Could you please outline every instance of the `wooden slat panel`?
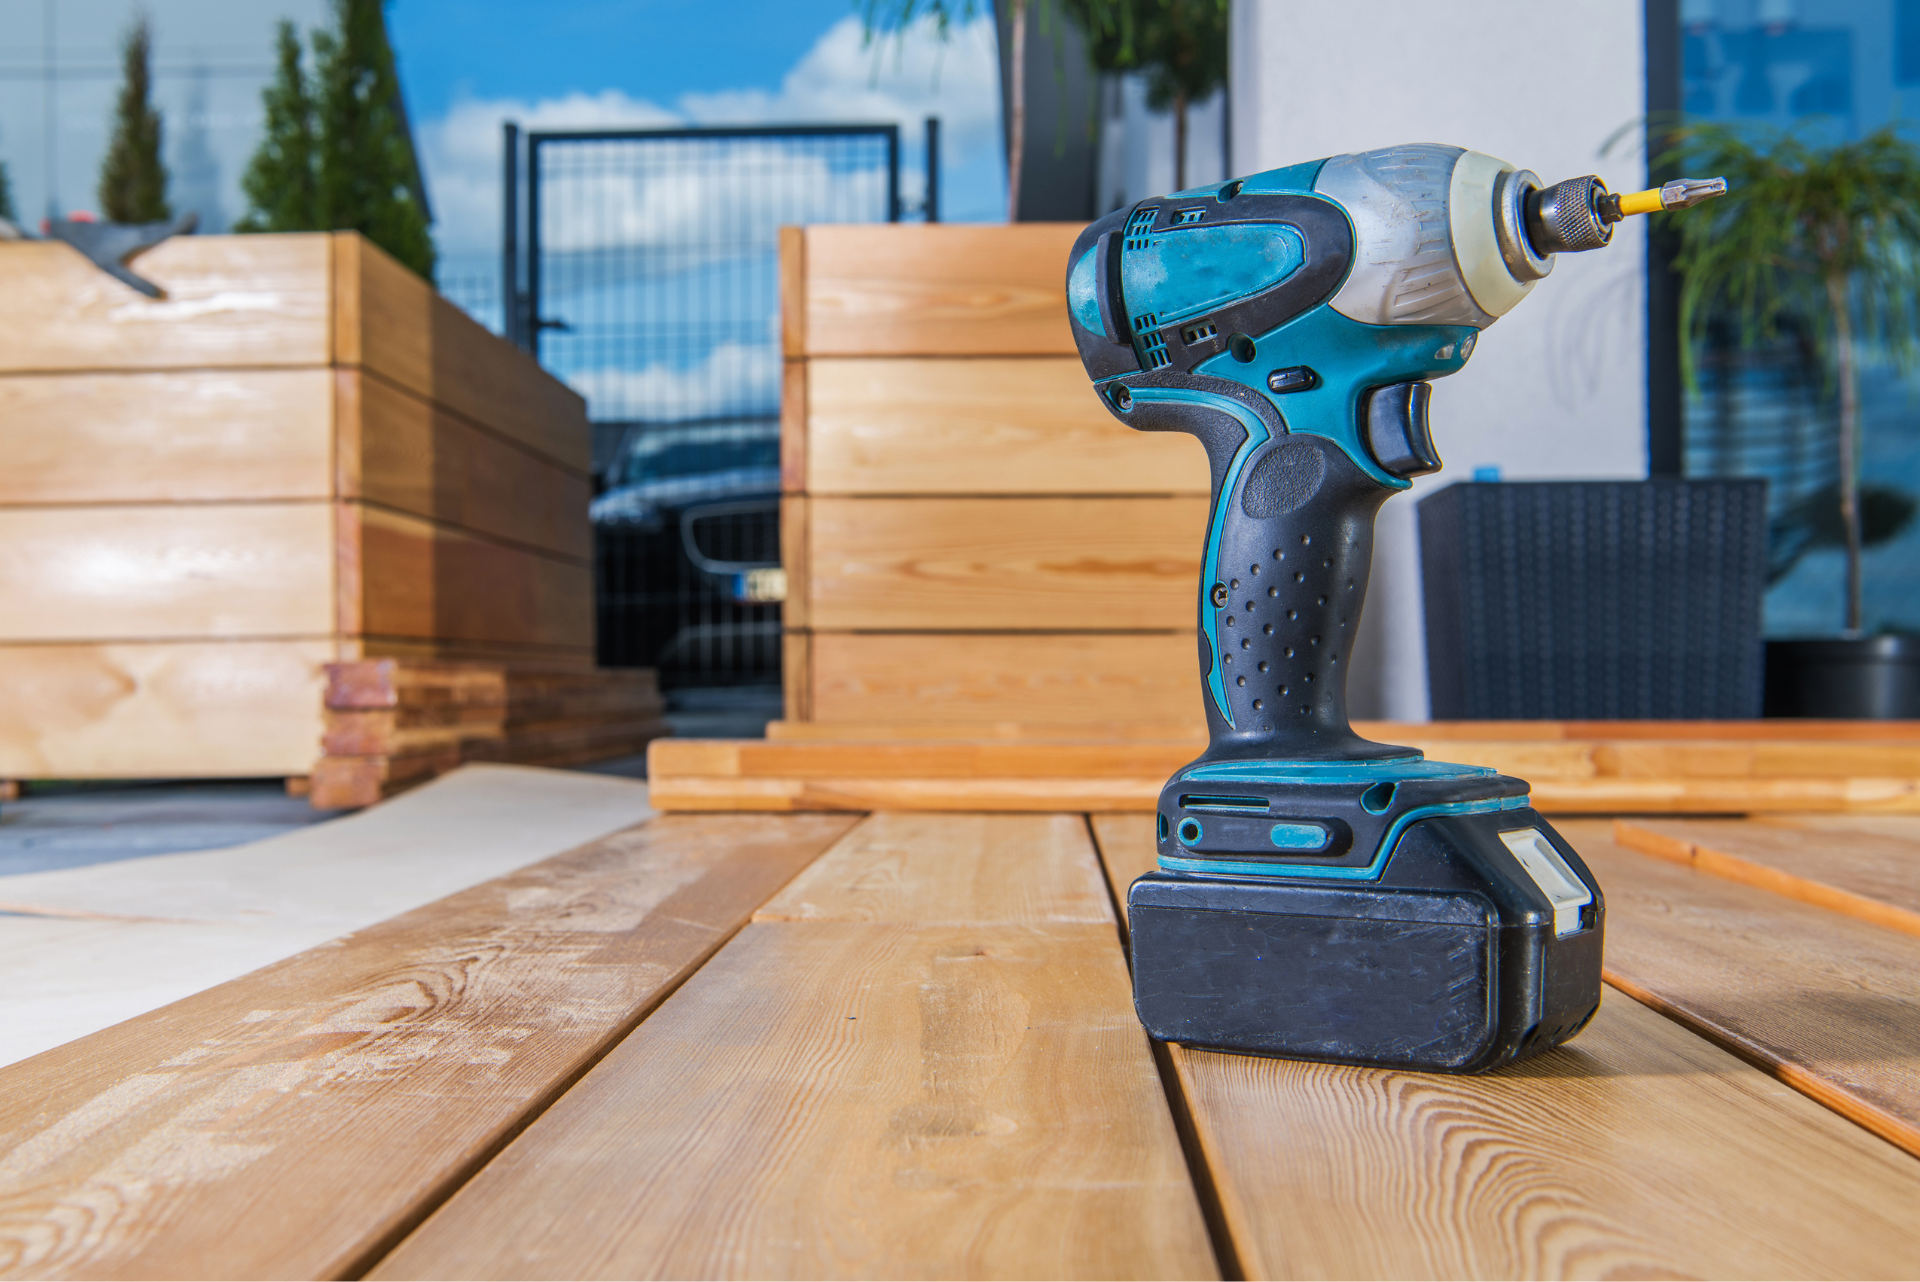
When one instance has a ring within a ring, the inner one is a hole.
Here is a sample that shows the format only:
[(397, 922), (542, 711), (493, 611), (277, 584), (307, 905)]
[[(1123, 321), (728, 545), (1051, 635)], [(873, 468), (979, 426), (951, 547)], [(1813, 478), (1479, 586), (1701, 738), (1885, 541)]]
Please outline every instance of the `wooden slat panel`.
[(400, 637), (348, 635), (341, 638), (338, 646), (342, 660), (374, 658), (515, 664), (534, 662), (544, 666), (567, 667), (584, 673), (594, 671), (594, 649), (590, 646), (537, 646), (464, 641), (451, 639), (427, 640)]
[(591, 444), (583, 400), (524, 352), (485, 330), (408, 270), (355, 232), (334, 234), (334, 258), (339, 303), (335, 312), (335, 360), (340, 365), (365, 367), (584, 476), (591, 470)]
[(936, 722), (860, 723), (821, 722), (789, 718), (767, 723), (766, 739), (771, 742), (1059, 742), (1082, 743), (1090, 741), (1147, 742), (1176, 742), (1190, 745), (1196, 755), (1206, 744), (1204, 724), (1127, 722), (1080, 725), (1009, 721), (975, 724)]
[(0, 248), (0, 297), (7, 299), (6, 316), (0, 319), (0, 371), (150, 370), (200, 367), (323, 366), (330, 360), (329, 305), (329, 238), (323, 234), (176, 237), (137, 257), (132, 269), (167, 290), (166, 298), (151, 299), (104, 273), (68, 245), (55, 242), (10, 242)]
[(1616, 844), (1602, 821), (1573, 821), (1559, 826), (1595, 873), (1607, 895), (1607, 971), (1609, 982), (1892, 1142), (1920, 1155), (1920, 942), (1760, 890), (1654, 859)]
[(1122, 716), (1171, 721), (1197, 716), (1200, 698), (1194, 633), (1190, 627), (1179, 632), (1141, 635), (858, 635), (815, 632), (811, 643), (813, 719), (830, 722), (946, 721), (976, 724), (1022, 719), (1062, 723), (1101, 723)]
[(660, 819), (448, 898), (0, 1071), (0, 1271), (9, 1276), (267, 1277), (351, 1275), (413, 1224), (735, 931), (755, 905), (847, 827), (845, 819)]
[(1147, 1045), (1129, 1010), (1126, 974), (1111, 926), (904, 928), (837, 922), (753, 924), (369, 1276), (400, 1277), (1215, 1277), (1213, 1261)]
[(1065, 300), (1068, 255), (1082, 224), (1027, 224), (1006, 226), (930, 225), (821, 225), (806, 228), (804, 266), (806, 286), (803, 340), (807, 355), (1070, 355), (1075, 352)]
[(592, 490), (587, 479), (539, 455), (477, 428), (416, 395), (358, 370), (338, 371), (343, 498), (360, 498), (411, 514), (581, 560), (591, 557), (592, 539), (587, 510)]
[(0, 647), (0, 778), (22, 779), (244, 777), (305, 775), (321, 753), (323, 666), (333, 658), (333, 647), (323, 639), (273, 642), (180, 642)]
[(167, 502), (218, 500), (326, 499), (332, 492), (332, 385), (325, 369), (297, 370), (202, 370), (190, 372), (94, 373), (0, 376), (0, 504)]
[(1207, 502), (1199, 497), (1106, 498), (906, 499), (809, 497), (807, 613), (815, 629), (1003, 629), (1007, 628), (1170, 629), (1192, 624)]
[(786, 575), (787, 591), (782, 614), (782, 624), (787, 633), (811, 628), (810, 589), (812, 570), (810, 534), (811, 498), (802, 494), (785, 494), (780, 500), (779, 530), (781, 562)]
[(324, 502), (218, 505), (127, 505), (106, 513), (94, 508), (0, 508), (0, 601), (0, 640), (24, 641), (297, 636), (329, 633), (333, 624), (332, 509)]
[(1615, 839), (1638, 851), (1859, 918), (1890, 929), (1920, 936), (1920, 819), (1910, 819), (1915, 840), (1864, 833), (1832, 834), (1731, 820), (1655, 821), (1622, 819), (1614, 824)]
[(556, 559), (382, 509), (355, 504), (342, 506), (358, 518), (364, 594), (360, 629), (369, 635), (564, 647), (591, 648), (593, 633), (591, 570), (586, 566)]
[(1035, 359), (997, 358), (820, 359), (807, 363), (806, 470), (808, 491), (817, 494), (1208, 494), (1209, 476), (1206, 455), (1198, 443), (1177, 433), (1138, 432), (1113, 419), (1096, 396), (1077, 357)]
[(1078, 815), (935, 814), (911, 815), (880, 813), (871, 816), (754, 915), (756, 922), (827, 920), (926, 926), (1111, 924), (1113, 917), (1085, 821)]
[[(1566, 1047), (1485, 1077), (1464, 1078), (1309, 1064), (1170, 1048), (1240, 1264), (1248, 1277), (1888, 1276), (1909, 1272), (1920, 1251), (1920, 1226), (1910, 1212), (1920, 1194), (1920, 1166), (1903, 1153), (1628, 998), (1609, 993), (1593, 1025)], [(1116, 888), (1152, 865), (1152, 830), (1142, 817), (1094, 821)]]

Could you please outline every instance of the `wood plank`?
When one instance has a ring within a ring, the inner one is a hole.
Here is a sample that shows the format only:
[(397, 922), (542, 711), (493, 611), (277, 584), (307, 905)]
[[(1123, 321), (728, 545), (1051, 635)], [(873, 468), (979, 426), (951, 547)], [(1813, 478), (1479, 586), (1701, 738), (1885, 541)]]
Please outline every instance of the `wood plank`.
[(810, 496), (804, 608), (814, 629), (951, 629), (975, 631), (1016, 628), (1169, 629), (1191, 624), (1208, 501), (1198, 497), (1090, 498), (837, 498)]
[(1117, 635), (974, 634), (963, 639), (934, 635), (872, 635), (820, 632), (812, 634), (812, 717), (824, 722), (944, 721), (975, 724), (1015, 720), (1078, 723), (1111, 721), (1117, 713), (1144, 719), (1174, 721), (1198, 715), (1200, 700), (1194, 633), (1189, 626), (1176, 633)]
[(1079, 358), (978, 358), (817, 359), (806, 363), (806, 489), (815, 494), (1207, 494), (1211, 492), (1206, 454), (1196, 442), (1177, 433), (1138, 432), (1115, 420), (1093, 392)]
[(812, 627), (811, 606), (812, 556), (811, 541), (811, 497), (800, 494), (785, 494), (780, 499), (779, 530), (781, 562), (787, 578), (787, 593), (782, 609), (782, 623), (786, 633), (808, 630)]
[(809, 362), (789, 358), (783, 363), (780, 420), (780, 448), (781, 488), (783, 493), (801, 493), (808, 489), (807, 453), (808, 383)]
[(1920, 819), (1902, 821), (1912, 825), (1914, 840), (1864, 833), (1832, 834), (1731, 820), (1620, 820), (1613, 825), (1615, 840), (1635, 850), (1892, 929), (1920, 936)]
[(877, 813), (872, 815), (753, 915), (755, 921), (847, 921), (919, 926), (1033, 925), (1113, 923), (1113, 916), (1084, 818), (1071, 814), (1019, 815)]
[(10, 242), (0, 249), (0, 296), (7, 299), (7, 316), (0, 323), (0, 372), (182, 369), (202, 367), (321, 366), (329, 363), (329, 238), (323, 234), (176, 237), (137, 257), (133, 270), (165, 289), (165, 298), (151, 299), (101, 271), (72, 247), (53, 241)]
[(591, 472), (591, 443), (583, 398), (541, 368), (531, 356), (486, 330), (399, 263), (355, 232), (333, 233), (335, 285), (339, 298), (334, 330), (335, 364), (364, 367), (585, 477)]
[(807, 723), (813, 712), (813, 675), (811, 661), (812, 638), (809, 632), (788, 629), (782, 635), (782, 668), (783, 710), (789, 721), (797, 720)]
[(1920, 1229), (1910, 1211), (1920, 1197), (1920, 1170), (1911, 1157), (1639, 1004), (1616, 995), (1575, 1043), (1495, 1075), (1467, 1079), (1308, 1064), (1171, 1049), (1247, 1277), (1893, 1276), (1908, 1272), (1920, 1251)]
[(568, 667), (583, 673), (594, 672), (594, 648), (577, 644), (558, 646), (479, 642), (450, 638), (416, 638), (367, 635), (352, 633), (339, 637), (337, 646), (342, 660), (391, 658), (410, 661), (421, 660), (509, 665), (535, 663), (547, 667)]
[(1611, 984), (1893, 1143), (1920, 1155), (1920, 942), (1698, 870), (1675, 866), (1616, 844), (1604, 821), (1573, 821), (1559, 826), (1599, 878), (1607, 897), (1607, 977)]
[(753, 924), (371, 1273), (369, 1277), (1210, 1277), (1216, 1269), (1147, 1045), (1129, 1009), (1126, 974), (1111, 926), (909, 928), (829, 921)]
[(531, 450), (476, 427), (411, 392), (355, 369), (335, 372), (338, 392), (342, 498), (357, 498), (441, 523), (584, 561), (592, 556), (592, 534), (586, 511), (592, 492), (589, 480)]
[(805, 334), (806, 306), (806, 230), (798, 226), (784, 226), (779, 229), (778, 251), (779, 255), (782, 352), (785, 359), (791, 361), (805, 356), (807, 349)]
[(332, 491), (332, 386), (325, 369), (231, 369), (166, 372), (41, 374), (0, 377), (0, 504), (176, 502), (329, 498)]
[(325, 706), (333, 711), (461, 706), (504, 707), (508, 701), (506, 669), (494, 665), (415, 662), (379, 659), (328, 664)]
[(748, 779), (733, 777), (650, 777), (650, 797), (661, 811), (856, 811), (887, 810), (948, 812), (967, 811), (1049, 812), (1067, 810), (1152, 810), (1165, 776), (1097, 780), (1093, 779), (1039, 780), (1010, 777), (971, 779), (950, 778)]
[(1026, 223), (1006, 226), (876, 224), (811, 226), (805, 229), (805, 312), (801, 335), (808, 356), (1070, 355), (1075, 351), (1064, 297), (1069, 253), (1081, 224)]
[(767, 723), (765, 738), (771, 742), (1065, 742), (1082, 743), (1090, 741), (1173, 742), (1190, 744), (1196, 753), (1206, 745), (1203, 723), (1196, 732), (1194, 724), (1178, 722), (1159, 723), (1119, 721), (1081, 725), (1014, 721), (972, 724), (944, 722), (848, 723), (815, 721), (790, 717)]
[[(1593, 1025), (1566, 1047), (1484, 1077), (1463, 1078), (1308, 1064), (1169, 1048), (1245, 1277), (1893, 1276), (1909, 1269), (1920, 1242), (1910, 1208), (1920, 1191), (1920, 1167), (1904, 1154), (1631, 1000), (1609, 993)], [(1142, 817), (1094, 817), (1102, 856), (1117, 889), (1154, 865), (1152, 828)], [(1609, 956), (1614, 957), (1621, 907), (1603, 871), (1610, 898)]]
[(60, 641), (185, 638), (313, 636), (333, 630), (331, 509), (324, 501), (245, 504), (120, 506), (107, 517), (94, 508), (0, 508), (0, 597), (10, 604), (0, 615), (0, 641)]
[(357, 522), (363, 593), (359, 629), (370, 635), (544, 646), (590, 648), (594, 637), (591, 568), (365, 504), (341, 504), (342, 513)]
[(749, 911), (848, 826), (844, 819), (731, 819), (660, 819), (460, 893), (0, 1072), (0, 1256), (13, 1276), (351, 1276), (392, 1243), (624, 1034), (744, 922)]
[(250, 777), (308, 774), (320, 753), (324, 667), (334, 656), (333, 646), (321, 639), (288, 641), (171, 642), (0, 647), (0, 777), (23, 779)]

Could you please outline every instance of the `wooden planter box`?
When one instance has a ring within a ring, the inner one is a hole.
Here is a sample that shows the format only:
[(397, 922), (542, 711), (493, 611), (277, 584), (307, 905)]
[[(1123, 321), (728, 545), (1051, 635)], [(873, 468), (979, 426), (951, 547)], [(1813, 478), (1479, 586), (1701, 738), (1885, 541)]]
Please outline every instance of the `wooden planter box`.
[(790, 581), (785, 611), (787, 716), (791, 721), (1070, 724), (1173, 723), (1204, 731), (1194, 678), (1193, 618), (1209, 483), (1205, 452), (1186, 435), (1137, 433), (1114, 421), (1096, 400), (1072, 344), (1064, 292), (1065, 267), (1078, 224), (817, 226), (783, 231), (783, 558)]
[(151, 300), (105, 275), (64, 244), (0, 244), (0, 622), (0, 778), (306, 775), (321, 752), (325, 663), (379, 657), (484, 660), (586, 670), (593, 662), (588, 430), (583, 401), (519, 350), (489, 333), (356, 233), (174, 238), (140, 257), (136, 269), (167, 291)]

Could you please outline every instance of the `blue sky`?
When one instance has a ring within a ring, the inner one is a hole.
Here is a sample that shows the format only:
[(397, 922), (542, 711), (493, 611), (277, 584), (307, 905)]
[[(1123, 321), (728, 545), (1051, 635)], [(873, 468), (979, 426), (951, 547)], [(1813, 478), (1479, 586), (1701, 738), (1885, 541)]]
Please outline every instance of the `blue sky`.
[(851, 0), (747, 0), (729, 5), (641, 0), (581, 0), (533, 5), (502, 0), (396, 0), (389, 22), (433, 200), (438, 243), (450, 258), (494, 252), (499, 216), (500, 123), (507, 120), (542, 129), (721, 123), (897, 121), (904, 137), (902, 191), (910, 205), (921, 193), (923, 119), (931, 113), (943, 121), (943, 216), (949, 220), (998, 220), (1005, 215), (996, 54), (988, 17), (955, 27), (944, 44), (922, 23), (900, 40), (867, 41)]
[(854, 11), (849, 0), (751, 0), (727, 5), (667, 0), (574, 0), (531, 4), (523, 0), (396, 0), (389, 12), (391, 36), (400, 54), (409, 107), (421, 119), (443, 116), (458, 98), (560, 98), (571, 92), (619, 89), (636, 98), (670, 102), (683, 94), (753, 86), (773, 88), (822, 34)]

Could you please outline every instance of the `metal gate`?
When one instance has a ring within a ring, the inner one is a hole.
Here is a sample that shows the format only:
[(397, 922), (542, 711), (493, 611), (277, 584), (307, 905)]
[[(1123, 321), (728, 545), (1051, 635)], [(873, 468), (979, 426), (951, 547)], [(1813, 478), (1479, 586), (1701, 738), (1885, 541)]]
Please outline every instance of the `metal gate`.
[[(530, 133), (522, 151), (515, 126), (506, 126), (506, 333), (586, 397), (594, 434), (598, 660), (605, 666), (658, 666), (666, 686), (777, 683), (780, 671), (780, 576), (778, 535), (780, 354), (777, 234), (783, 224), (896, 221), (901, 217), (899, 128), (893, 124)], [(929, 172), (934, 172), (937, 125), (929, 121)], [(524, 257), (518, 227), (522, 190), (527, 218)]]

